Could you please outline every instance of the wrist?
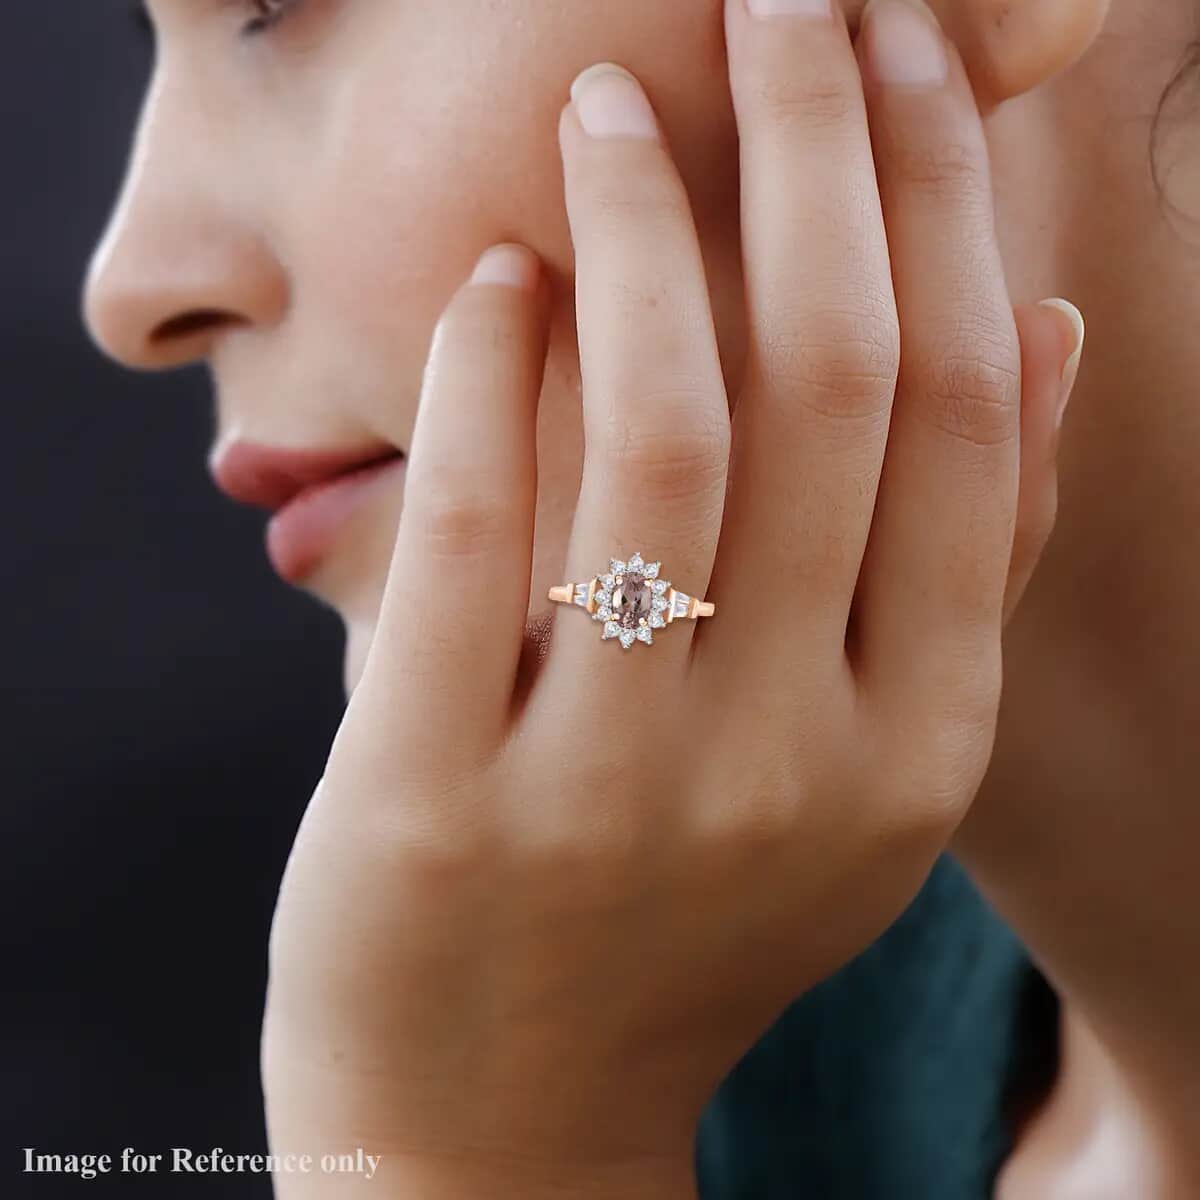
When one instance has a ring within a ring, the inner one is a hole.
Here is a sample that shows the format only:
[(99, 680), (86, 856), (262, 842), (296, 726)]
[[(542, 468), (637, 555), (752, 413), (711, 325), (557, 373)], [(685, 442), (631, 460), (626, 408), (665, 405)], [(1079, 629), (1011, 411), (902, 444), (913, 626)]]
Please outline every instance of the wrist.
[[(498, 1200), (698, 1200), (692, 1158), (621, 1163), (551, 1163), (523, 1155), (518, 1149), (502, 1157), (447, 1153), (417, 1156), (401, 1150), (375, 1149), (369, 1154), (370, 1177), (360, 1176), (358, 1182), (370, 1182), (372, 1196), (380, 1200)], [(321, 1174), (314, 1171), (302, 1174), (276, 1174), (273, 1180), (276, 1200), (321, 1200), (344, 1196), (348, 1181), (346, 1174)], [(272, 1139), (272, 1152), (282, 1155), (298, 1143), (289, 1138), (287, 1148)], [(348, 1160), (354, 1156), (341, 1150)]]
[[(584, 1200), (695, 1200), (694, 1142), (700, 1110), (680, 1112), (666, 1103), (668, 1089), (651, 1087), (629, 1069), (613, 1069), (606, 1080), (593, 1061), (589, 1070), (534, 1079), (529, 1071), (532, 1055), (518, 1054), (515, 1060), (526, 1064), (526, 1078), (500, 1085), (480, 1053), (456, 1076), (419, 1063), (420, 1048), (383, 1035), (364, 1036), (375, 1023), (361, 1019), (325, 1028), (308, 1013), (304, 1022), (273, 986), (265, 1015), (260, 1066), (271, 1148), (275, 1154), (353, 1154), (360, 1150), (380, 1161), (371, 1181), (374, 1196), (455, 1200), (460, 1197), (580, 1198)], [(276, 1181), (279, 1200), (299, 1200), (339, 1194), (337, 1178)], [(649, 1092), (658, 1094), (656, 1105), (634, 1103)]]
[[(485, 1100), (482, 1088), (466, 1085), (457, 1091), (458, 1103), (431, 1082), (426, 1088), (398, 1087), (394, 1072), (384, 1071), (371, 1076), (338, 1066), (318, 1065), (294, 1046), (286, 1050), (270, 1039), (262, 1077), (271, 1152), (281, 1156), (369, 1156), (371, 1193), (378, 1200), (552, 1200), (696, 1200), (693, 1139), (676, 1138), (659, 1154), (658, 1144), (647, 1137), (638, 1147), (607, 1144), (596, 1128), (585, 1138), (578, 1122), (573, 1133), (557, 1129), (552, 1138), (535, 1137), (535, 1127), (546, 1125), (545, 1116), (513, 1119), (511, 1103)], [(312, 1174), (275, 1176), (277, 1200), (321, 1200), (344, 1195), (347, 1176)], [(440, 1111), (447, 1116), (432, 1121), (430, 1111)]]
[(425, 1200), (477, 1200), (485, 1196), (492, 1200), (667, 1200), (697, 1200), (692, 1160), (668, 1160), (632, 1163), (554, 1164), (521, 1162), (519, 1154), (504, 1162), (449, 1158), (397, 1161), (389, 1190), (375, 1194), (407, 1200), (417, 1196)]

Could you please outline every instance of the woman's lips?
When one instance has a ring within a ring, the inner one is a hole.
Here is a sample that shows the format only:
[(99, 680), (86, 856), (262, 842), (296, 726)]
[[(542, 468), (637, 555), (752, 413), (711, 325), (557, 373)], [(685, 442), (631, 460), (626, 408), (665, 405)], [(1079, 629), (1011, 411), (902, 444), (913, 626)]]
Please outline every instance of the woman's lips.
[(210, 461), (210, 469), (218, 488), (237, 501), (276, 511), (267, 528), (267, 552), (274, 569), (287, 582), (297, 584), (310, 574), (327, 554), (340, 529), (374, 491), (394, 482), (402, 471), (405, 458), (392, 446), (375, 444), (346, 449), (287, 449), (239, 441), (220, 446)]
[(402, 473), (405, 463), (403, 457), (393, 456), (305, 488), (275, 514), (268, 525), (266, 535), (267, 553), (274, 569), (286, 582), (297, 584), (312, 572), (326, 555), (341, 528), (375, 491), (386, 487)]

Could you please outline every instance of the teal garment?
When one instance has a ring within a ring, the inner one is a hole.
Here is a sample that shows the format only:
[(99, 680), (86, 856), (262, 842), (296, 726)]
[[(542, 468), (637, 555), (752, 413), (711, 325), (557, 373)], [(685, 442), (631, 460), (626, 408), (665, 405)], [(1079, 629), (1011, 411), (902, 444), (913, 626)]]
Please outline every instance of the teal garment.
[(792, 1004), (723, 1082), (703, 1115), (695, 1149), (701, 1200), (990, 1200), (997, 1171), (1010, 1151), (1013, 1104), (1041, 1085), (1054, 1060), (1055, 999), (1016, 938), (979, 896), (959, 866), (943, 858), (910, 908), (872, 947), (825, 983)]

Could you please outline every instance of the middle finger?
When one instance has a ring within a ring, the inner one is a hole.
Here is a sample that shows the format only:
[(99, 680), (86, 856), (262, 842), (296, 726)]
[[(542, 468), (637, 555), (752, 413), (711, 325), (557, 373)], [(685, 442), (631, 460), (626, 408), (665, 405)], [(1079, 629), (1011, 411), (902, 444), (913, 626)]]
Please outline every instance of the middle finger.
[[(664, 579), (693, 595), (705, 594), (721, 523), (728, 463), (729, 415), (701, 252), (686, 191), (643, 90), (627, 72), (606, 63), (581, 75), (560, 126), (568, 210), (574, 247), (585, 441), (584, 473), (568, 554), (569, 580), (578, 582), (608, 571), (609, 558), (625, 559), (640, 550), (648, 562), (662, 560)], [(562, 610), (546, 667), (547, 695), (562, 697), (553, 679), (565, 675), (569, 695), (581, 679), (607, 670), (617, 645), (600, 647), (600, 623), (588, 626), (578, 612)], [(656, 644), (630, 647), (632, 660), (612, 669), (641, 671), (685, 660), (691, 641), (687, 620), (653, 630), (648, 621), (642, 635)]]
[(726, 37), (741, 151), (743, 261), (750, 332), (746, 374), (734, 422), (735, 466), (715, 589), (727, 614), (773, 620), (761, 611), (761, 584), (790, 599), (777, 613), (790, 629), (839, 648), (870, 526), (886, 443), (899, 357), (899, 333), (887, 246), (860, 73), (840, 8), (817, 0), (728, 0)]

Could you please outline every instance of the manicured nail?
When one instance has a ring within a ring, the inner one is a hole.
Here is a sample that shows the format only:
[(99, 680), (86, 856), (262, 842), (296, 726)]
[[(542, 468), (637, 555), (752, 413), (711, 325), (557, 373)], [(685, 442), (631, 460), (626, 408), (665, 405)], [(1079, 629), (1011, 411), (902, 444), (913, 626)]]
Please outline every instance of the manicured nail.
[(867, 61), (874, 76), (883, 84), (923, 88), (937, 87), (945, 82), (948, 72), (948, 61), (944, 37), (934, 14), (921, 0), (872, 0), (863, 16), (864, 34), (867, 40)]
[(659, 135), (657, 119), (643, 90), (635, 78), (621, 67), (607, 62), (590, 67), (578, 76), (571, 87), (571, 95), (580, 124), (591, 137), (604, 139), (615, 138), (656, 139)]
[(478, 261), (470, 280), (471, 285), (499, 285), (530, 291), (534, 290), (537, 284), (539, 272), (538, 261), (535, 255), (525, 247), (513, 244), (500, 244), (487, 249)]
[(1085, 321), (1079, 309), (1069, 301), (1059, 298), (1051, 298), (1040, 302), (1039, 306), (1053, 309), (1065, 316), (1063, 344), (1069, 349), (1062, 369), (1060, 399), (1056, 413), (1056, 426), (1061, 426), (1078, 375), (1086, 333)]
[(746, 6), (751, 16), (758, 18), (766, 18), (786, 16), (820, 17), (833, 17), (832, 0), (746, 0)]

